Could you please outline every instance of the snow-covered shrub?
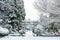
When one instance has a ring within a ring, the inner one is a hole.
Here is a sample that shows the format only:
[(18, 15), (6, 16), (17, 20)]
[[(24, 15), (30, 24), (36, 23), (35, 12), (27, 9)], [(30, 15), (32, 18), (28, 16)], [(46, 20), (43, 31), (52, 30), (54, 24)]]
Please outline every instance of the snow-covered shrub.
[(4, 28), (0, 26), (0, 35), (8, 35), (9, 34), (9, 30), (6, 28)]
[(40, 36), (45, 34), (45, 31), (43, 26), (39, 24), (33, 29), (32, 28), (33, 33), (37, 35), (35, 36)]
[(19, 30), (19, 34), (22, 36), (24, 36), (25, 32), (25, 30), (21, 30), (23, 29)]

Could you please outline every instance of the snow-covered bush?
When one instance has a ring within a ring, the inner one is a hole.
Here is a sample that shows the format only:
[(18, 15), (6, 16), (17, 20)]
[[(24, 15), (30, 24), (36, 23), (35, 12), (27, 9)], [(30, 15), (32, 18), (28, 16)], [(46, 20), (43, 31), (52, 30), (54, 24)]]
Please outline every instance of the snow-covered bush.
[(25, 30), (21, 30), (23, 29), (19, 30), (19, 34), (22, 36), (26, 35), (25, 34)]
[(33, 33), (37, 36), (45, 35), (45, 31), (43, 26), (39, 24), (34, 28), (32, 29)]
[(6, 28), (4, 28), (0, 26), (0, 36), (3, 35), (8, 35), (9, 34), (9, 30)]

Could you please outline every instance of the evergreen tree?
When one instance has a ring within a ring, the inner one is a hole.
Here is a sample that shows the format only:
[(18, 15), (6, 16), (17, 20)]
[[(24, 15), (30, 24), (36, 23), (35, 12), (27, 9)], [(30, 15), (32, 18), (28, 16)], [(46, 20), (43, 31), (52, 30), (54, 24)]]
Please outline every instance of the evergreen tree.
[[(3, 19), (3, 23), (2, 24), (2, 26), (7, 28), (11, 30), (11, 29), (15, 31), (16, 30), (19, 31), (23, 27), (21, 25), (22, 20), (24, 20), (25, 19), (25, 9), (24, 9), (24, 3), (23, 0), (2, 0), (0, 1), (0, 12), (1, 14), (0, 15), (3, 15), (0, 17), (0, 19)], [(4, 23), (4, 26), (3, 26)], [(12, 28), (10, 29), (10, 28)], [(19, 2), (19, 3), (18, 3)], [(18, 4), (19, 4), (19, 5)]]

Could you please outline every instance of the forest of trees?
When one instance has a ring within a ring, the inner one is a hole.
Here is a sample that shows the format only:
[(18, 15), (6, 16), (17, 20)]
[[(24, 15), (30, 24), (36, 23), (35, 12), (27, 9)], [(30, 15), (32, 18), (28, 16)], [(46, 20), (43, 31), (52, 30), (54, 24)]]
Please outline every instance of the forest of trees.
[[(26, 30), (33, 32), (32, 33), (34, 37), (35, 35), (38, 36), (42, 36), (46, 35), (44, 36), (58, 35), (60, 36), (60, 0), (35, 0), (34, 5), (34, 7), (41, 13), (38, 13), (42, 15), (39, 15), (40, 19), (39, 18), (38, 24), (34, 24), (33, 22), (33, 25), (36, 25), (32, 27), (32, 28), (31, 27), (27, 26), (28, 27), (29, 27), (28, 29), (27, 27), (27, 29), (23, 27), (25, 25), (22, 26), (21, 24), (22, 22), (25, 18), (26, 13), (25, 12), (24, 5), (24, 1), (22, 0), (0, 0), (0, 35), (4, 35), (7, 34), (5, 35), (9, 34), (18, 33), (22, 35), (23, 34), (25, 34), (27, 31)], [(30, 30), (29, 29), (31, 28), (32, 29)], [(23, 35), (23, 36), (24, 36), (24, 35)]]

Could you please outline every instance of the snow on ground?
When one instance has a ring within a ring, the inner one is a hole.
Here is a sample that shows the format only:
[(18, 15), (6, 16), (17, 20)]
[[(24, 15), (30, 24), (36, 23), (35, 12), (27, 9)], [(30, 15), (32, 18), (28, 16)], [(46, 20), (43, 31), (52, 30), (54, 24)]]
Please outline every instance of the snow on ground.
[(33, 34), (31, 30), (27, 31), (26, 32), (26, 33), (24, 37), (20, 36), (10, 36), (10, 35), (0, 38), (0, 40), (60, 40), (60, 37), (40, 37), (42, 36), (38, 37), (33, 37)]
[(25, 35), (27, 37), (33, 37), (33, 32), (31, 31), (27, 31)]
[(0, 40), (60, 40), (60, 37), (25, 37), (13, 36), (5, 36), (7, 37), (0, 38)]

